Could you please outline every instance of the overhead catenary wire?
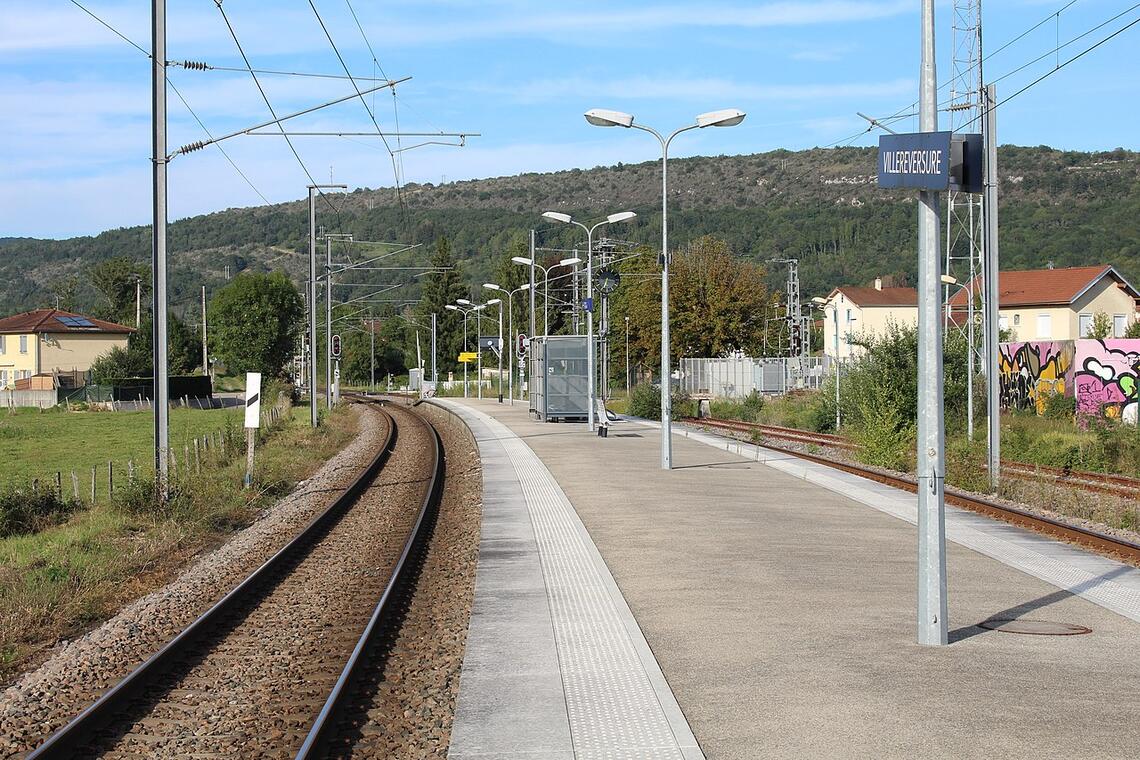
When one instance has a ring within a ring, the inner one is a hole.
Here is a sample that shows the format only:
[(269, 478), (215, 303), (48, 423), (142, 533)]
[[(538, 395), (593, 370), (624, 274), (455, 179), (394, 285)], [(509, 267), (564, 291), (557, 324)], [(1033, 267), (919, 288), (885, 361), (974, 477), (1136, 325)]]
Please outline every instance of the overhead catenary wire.
[[(130, 39), (107, 22), (75, 0), (69, 0), (74, 5), (125, 42), (133, 47), (149, 59), (153, 58), (151, 53)], [(215, 146), (237, 173), (262, 200), (267, 205), (271, 204), (268, 199), (239, 167), (230, 155), (222, 146), (215, 144)], [(213, 135), (173, 82), (167, 77), (166, 82), (193, 118), (212, 141)]]
[[(311, 78), (318, 78), (340, 80), (356, 79), (362, 81), (383, 81), (375, 77), (350, 76), (324, 73), (287, 71), (257, 68), (252, 70), (255, 74), (262, 74)], [(167, 61), (168, 66), (198, 71), (217, 71), (247, 73), (249, 69), (238, 67), (212, 65), (202, 61), (182, 60), (184, 61)]]
[(322, 17), (313, 0), (309, 0), (309, 4), (333, 51), (357, 93), (377, 132), (388, 151), (391, 159), (397, 197), (402, 209), (404, 204), (399, 174), (396, 163), (396, 158), (374, 115), (374, 111), (369, 105), (364, 95), (351, 77), (351, 73), (344, 59), (334, 41)]
[[(276, 112), (255, 72), (222, 5), (221, 0), (213, 0), (245, 64), (247, 70), (250, 74), (266, 106), (275, 120), (278, 118)], [(278, 127), (293, 155), (309, 180), (310, 184), (316, 188), (318, 193), (332, 211), (336, 214), (339, 226), (342, 210), (333, 204), (307, 167), (281, 124), (277, 122)]]

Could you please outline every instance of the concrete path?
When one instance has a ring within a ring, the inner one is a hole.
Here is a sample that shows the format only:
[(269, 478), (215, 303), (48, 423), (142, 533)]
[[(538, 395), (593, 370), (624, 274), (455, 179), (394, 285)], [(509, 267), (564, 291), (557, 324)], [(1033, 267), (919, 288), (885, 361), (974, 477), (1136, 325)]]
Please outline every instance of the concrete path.
[(484, 478), (482, 529), (474, 601), (448, 757), (452, 760), (523, 758), (704, 760), (700, 750), (642, 634), (598, 552), (558, 484), (534, 453), (500, 423), (480, 412), (444, 401), (440, 403), (461, 416), (473, 433), (479, 446)]
[[(902, 514), (888, 514), (898, 494), (835, 480), (829, 488), (773, 466), (681, 436), (675, 437), (673, 472), (659, 470), (659, 431), (633, 422), (614, 425), (607, 439), (595, 438), (578, 425), (535, 423), (528, 419), (525, 406), (471, 401), (467, 405), (492, 414), (525, 442), (549, 469), (584, 524), (629, 605), (707, 758), (1040, 756), (1133, 757), (1140, 742), (1138, 711), (1140, 626), (1127, 617), (1135, 577), (1125, 568), (1103, 572), (1103, 560), (1068, 548), (1049, 559), (1061, 573), (1079, 573), (1053, 584), (994, 559), (1007, 548), (993, 543), (986, 555), (955, 542), (948, 546), (951, 646), (932, 649), (915, 644), (915, 531)], [(1075, 623), (1093, 628), (1091, 635), (1063, 637), (1013, 635), (977, 628), (979, 621), (1010, 616)], [(1026, 552), (1041, 548), (1002, 526), (990, 532), (984, 520), (964, 526)], [(1069, 592), (1109, 591), (1118, 592), (1121, 615)]]

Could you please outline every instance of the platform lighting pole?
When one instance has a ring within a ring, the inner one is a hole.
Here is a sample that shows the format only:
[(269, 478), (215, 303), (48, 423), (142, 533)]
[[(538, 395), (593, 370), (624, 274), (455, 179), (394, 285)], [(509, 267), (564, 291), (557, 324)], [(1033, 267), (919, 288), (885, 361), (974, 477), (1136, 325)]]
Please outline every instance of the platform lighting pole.
[[(508, 356), (508, 391), (509, 403), (513, 406), (514, 398), (513, 394), (514, 350), (513, 342), (514, 338), (513, 317), (513, 295), (521, 291), (531, 289), (528, 283), (510, 291), (494, 283), (484, 283), (484, 288), (506, 294), (507, 299), (508, 321), (507, 337), (512, 340), (512, 349)], [(500, 368), (500, 395), (501, 393), (501, 372)], [(501, 319), (501, 304), (500, 306), (500, 321)], [(504, 350), (501, 344), (500, 351)]]
[(668, 275), (670, 260), (668, 245), (667, 202), (667, 164), (669, 143), (679, 134), (696, 128), (736, 126), (744, 120), (746, 113), (736, 109), (725, 109), (698, 115), (694, 124), (679, 128), (666, 137), (653, 128), (635, 123), (632, 115), (620, 112), (601, 109), (593, 109), (585, 113), (586, 121), (594, 126), (635, 128), (653, 134), (661, 144), (662, 152), (662, 246), (660, 259), (662, 267), (661, 321), (662, 337), (661, 366), (661, 424), (662, 428), (661, 467), (666, 470), (671, 469), (671, 384), (669, 318), (669, 280)]
[(630, 321), (627, 315), (624, 320), (625, 322), (625, 366), (627, 397), (627, 403), (631, 393), (631, 376), (629, 362), (629, 329)]
[[(916, 471), (918, 486), (918, 643), (924, 645), (946, 645), (948, 641), (946, 561), (945, 557), (943, 368), (942, 363), (942, 322), (940, 318), (940, 239), (939, 193), (925, 190), (919, 192), (918, 331), (918, 421)], [(937, 132), (937, 106), (934, 17), (934, 0), (923, 0), (921, 21), (920, 132)]]
[[(839, 431), (841, 422), (840, 401), (840, 380), (838, 303), (833, 300), (831, 304), (832, 310), (834, 334), (833, 338), (835, 371), (835, 403), (836, 407), (835, 430)], [(819, 296), (812, 299), (812, 303), (818, 306), (824, 313), (824, 319), (826, 319), (828, 300)]]
[[(463, 319), (463, 352), (466, 353), (468, 344), (467, 331), (467, 318), (470, 311), (454, 304), (448, 304), (444, 307), (449, 310), (461, 312)], [(462, 362), (464, 373), (464, 398), (468, 398), (468, 381), (467, 362)], [(465, 298), (460, 300), (469, 303)]]
[(431, 340), (432, 362), (432, 381), (434, 386), (438, 385), (437, 364), (437, 315), (433, 312), (431, 316)]
[(986, 179), (983, 210), (986, 235), (985, 239), (984, 290), (985, 369), (987, 380), (987, 452), (991, 491), (997, 492), (1000, 484), (1000, 416), (999, 393), (1000, 386), (999, 367), (999, 276), (998, 191), (996, 118), (996, 87), (991, 84), (986, 87), (983, 96), (984, 128), (987, 154), (985, 167)]
[[(535, 295), (536, 289), (534, 275), (534, 267), (530, 267), (529, 274), (530, 330), (529, 338), (532, 342), (536, 335), (536, 310)], [(536, 257), (536, 230), (530, 229), (529, 252), (530, 259), (533, 263)], [(526, 377), (531, 375), (530, 371), (533, 366), (533, 351), (528, 349), (527, 354), (528, 364)], [(533, 389), (530, 389), (528, 383), (528, 397), (533, 399)]]
[(486, 303), (473, 306), (472, 311), (476, 313), (477, 320), (476, 324), (477, 342), (477, 399), (482, 400), (482, 349), (480, 341), (481, 333), (482, 311), (487, 307)]
[(309, 237), (309, 321), (308, 327), (309, 339), (308, 378), (310, 397), (310, 421), (313, 428), (318, 427), (317, 385), (316, 334), (317, 286), (316, 263), (316, 244), (317, 238), (315, 202), (316, 193), (323, 189), (347, 189), (347, 185), (308, 185)]
[(375, 392), (375, 328), (374, 319), (369, 319), (370, 350), (370, 392)]
[(152, 120), (153, 204), (152, 245), (153, 308), (152, 321), (154, 382), (153, 393), (154, 427), (154, 456), (156, 472), (156, 496), (161, 503), (166, 501), (168, 484), (169, 416), (169, 394), (167, 334), (167, 171), (168, 164), (166, 130), (167, 109), (166, 102), (166, 0), (152, 0)]
[(593, 299), (592, 236), (595, 230), (604, 225), (625, 221), (637, 217), (634, 212), (628, 211), (611, 214), (591, 227), (572, 219), (571, 215), (549, 211), (542, 214), (544, 218), (561, 223), (574, 225), (586, 231), (588, 248), (586, 264), (587, 292), (586, 298), (589, 305), (587, 312), (587, 361), (588, 381), (587, 385), (588, 403), (588, 427), (591, 432), (596, 431), (595, 408), (595, 385), (596, 381), (593, 313), (594, 309)]

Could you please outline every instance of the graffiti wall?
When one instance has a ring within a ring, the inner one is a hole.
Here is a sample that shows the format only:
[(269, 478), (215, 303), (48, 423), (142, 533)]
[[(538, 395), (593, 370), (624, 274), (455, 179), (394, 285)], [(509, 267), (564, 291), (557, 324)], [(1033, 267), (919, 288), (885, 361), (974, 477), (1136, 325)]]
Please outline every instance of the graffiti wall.
[(1039, 414), (1043, 414), (1047, 397), (1057, 394), (1072, 396), (1075, 391), (1070, 380), (1075, 352), (1073, 341), (1047, 341), (1043, 342), (1014, 342), (1000, 344), (999, 369), (1001, 381), (1000, 402), (1003, 410), (1034, 410)]
[(1140, 373), (1140, 339), (1077, 340), (1074, 382), (1078, 418), (1086, 419), (1094, 417), (1136, 424), (1140, 393), (1138, 389), (1138, 377)]

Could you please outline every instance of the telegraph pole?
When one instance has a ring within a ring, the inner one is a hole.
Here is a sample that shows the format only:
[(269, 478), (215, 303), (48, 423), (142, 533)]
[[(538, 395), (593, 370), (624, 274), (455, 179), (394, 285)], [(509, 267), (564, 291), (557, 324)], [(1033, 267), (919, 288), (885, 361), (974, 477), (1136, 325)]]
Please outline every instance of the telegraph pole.
[[(940, 293), (940, 240), (939, 193), (923, 189), (919, 194), (918, 329), (918, 430), (917, 434), (918, 528), (918, 643), (925, 645), (944, 645), (948, 643), (946, 583), (944, 487), (944, 429), (941, 304)], [(923, 0), (921, 39), (922, 59), (920, 77), (920, 132), (937, 132), (937, 104), (934, 20), (934, 0)]]
[(164, 502), (167, 496), (168, 481), (169, 419), (169, 393), (167, 335), (167, 151), (166, 128), (167, 109), (166, 102), (166, 0), (152, 0), (152, 109), (153, 205), (152, 245), (153, 310), (152, 321), (154, 382), (153, 395), (154, 425), (154, 451), (156, 474), (156, 494), (159, 501)]
[(996, 492), (1000, 484), (1000, 413), (999, 396), (1000, 384), (998, 356), (999, 352), (999, 261), (997, 143), (996, 130), (996, 87), (991, 84), (985, 88), (983, 106), (985, 115), (984, 136), (986, 142), (984, 215), (986, 228), (984, 288), (985, 302), (984, 307), (985, 363), (987, 402), (987, 443), (988, 467), (991, 491)]

